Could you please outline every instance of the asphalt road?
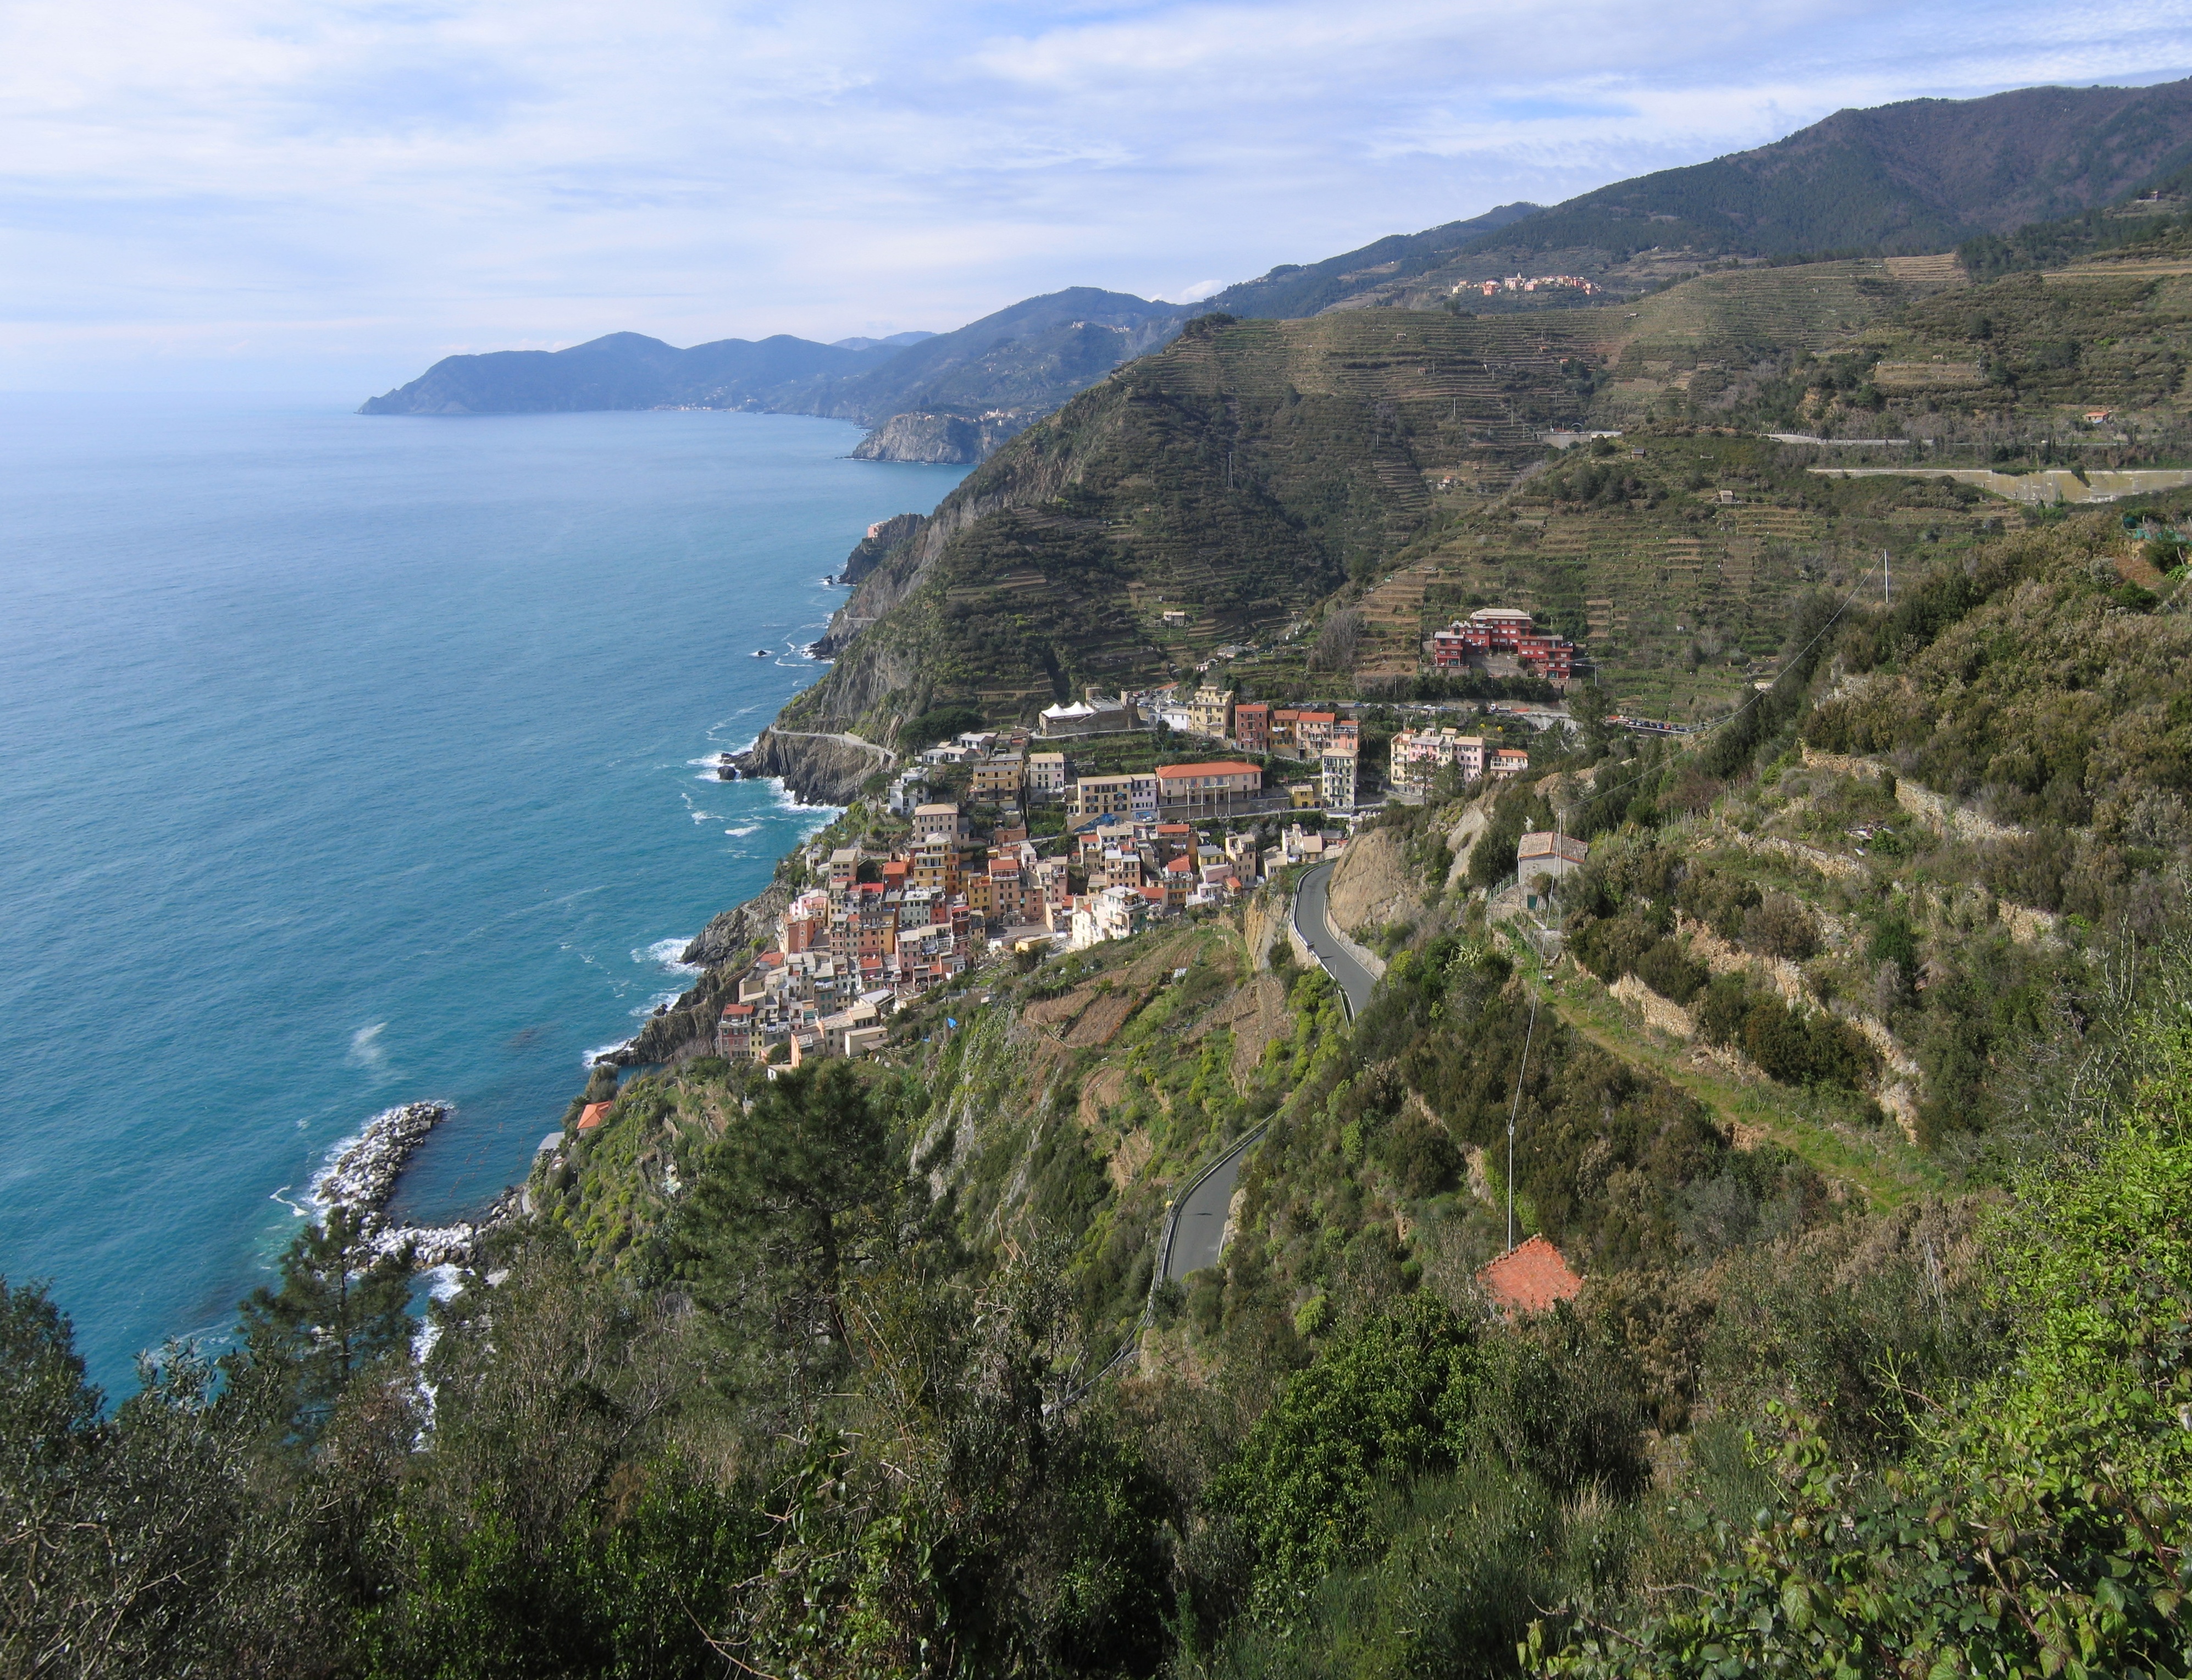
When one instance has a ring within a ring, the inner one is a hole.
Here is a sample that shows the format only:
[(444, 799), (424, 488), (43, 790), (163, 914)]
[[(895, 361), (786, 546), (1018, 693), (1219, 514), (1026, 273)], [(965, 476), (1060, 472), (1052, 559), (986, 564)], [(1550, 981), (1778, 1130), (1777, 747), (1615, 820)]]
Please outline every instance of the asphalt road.
[(1166, 1281), (1178, 1280), (1194, 1271), (1217, 1264), (1221, 1250), (1221, 1240), (1242, 1156), (1256, 1139), (1244, 1141), (1190, 1193), (1180, 1207), (1165, 1267)]
[(1367, 1005), (1376, 978), (1343, 948), (1328, 920), (1327, 886), (1334, 864), (1324, 863), (1302, 876), (1293, 904), (1294, 925), (1321, 964), (1339, 986), (1346, 998), (1350, 1020)]

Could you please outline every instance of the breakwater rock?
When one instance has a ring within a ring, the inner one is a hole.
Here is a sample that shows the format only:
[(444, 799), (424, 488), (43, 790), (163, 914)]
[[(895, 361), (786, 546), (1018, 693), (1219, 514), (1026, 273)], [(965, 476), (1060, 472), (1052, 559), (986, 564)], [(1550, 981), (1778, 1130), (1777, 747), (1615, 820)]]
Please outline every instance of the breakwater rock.
[(427, 1100), (385, 1110), (368, 1121), (357, 1139), (312, 1182), (311, 1197), (324, 1205), (344, 1205), (356, 1213), (379, 1212), (389, 1199), (412, 1153), (452, 1111), (448, 1104)]
[(508, 1192), (482, 1219), (431, 1227), (391, 1222), (385, 1210), (414, 1151), (453, 1110), (446, 1102), (425, 1101), (394, 1107), (374, 1116), (351, 1144), (313, 1180), (310, 1195), (324, 1208), (345, 1207), (356, 1217), (361, 1238), (374, 1255), (385, 1257), (409, 1250), (415, 1268), (469, 1261), (481, 1233), (511, 1216), (515, 1197)]

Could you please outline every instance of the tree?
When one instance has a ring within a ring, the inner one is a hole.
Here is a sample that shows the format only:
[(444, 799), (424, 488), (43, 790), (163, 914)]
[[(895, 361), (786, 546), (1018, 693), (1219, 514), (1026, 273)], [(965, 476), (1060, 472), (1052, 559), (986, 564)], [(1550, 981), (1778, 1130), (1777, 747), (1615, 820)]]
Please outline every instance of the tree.
[(382, 1252), (368, 1240), (357, 1214), (340, 1204), (330, 1209), (324, 1222), (300, 1232), (284, 1256), (279, 1290), (258, 1289), (241, 1304), (239, 1330), (245, 1346), (223, 1364), (238, 1393), (254, 1395), (289, 1438), (303, 1444), (317, 1438), (343, 1392), (360, 1372), (409, 1340), (411, 1267), (408, 1249)]
[(759, 1321), (775, 1342), (801, 1363), (836, 1364), (849, 1343), (841, 1298), (848, 1274), (888, 1252), (895, 1241), (895, 1198), (903, 1180), (889, 1127), (853, 1066), (834, 1059), (770, 1080), (708, 1156), (680, 1223), (682, 1269), (708, 1304), (733, 1317)]

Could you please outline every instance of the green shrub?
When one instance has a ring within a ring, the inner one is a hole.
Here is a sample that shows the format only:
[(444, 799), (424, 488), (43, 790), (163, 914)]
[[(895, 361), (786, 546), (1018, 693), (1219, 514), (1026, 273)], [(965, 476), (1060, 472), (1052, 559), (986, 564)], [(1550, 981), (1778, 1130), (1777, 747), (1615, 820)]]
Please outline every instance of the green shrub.
[(1708, 985), (1711, 973), (1705, 965), (1692, 959), (1675, 939), (1661, 939), (1636, 962), (1634, 972), (1651, 989), (1678, 1005), (1687, 1006)]

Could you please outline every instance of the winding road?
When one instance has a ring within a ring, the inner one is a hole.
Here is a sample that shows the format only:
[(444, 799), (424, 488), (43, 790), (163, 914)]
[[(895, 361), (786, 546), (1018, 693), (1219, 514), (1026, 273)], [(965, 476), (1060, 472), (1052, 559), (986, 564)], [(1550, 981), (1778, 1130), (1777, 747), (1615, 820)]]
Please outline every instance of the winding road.
[(1242, 1158), (1261, 1135), (1261, 1128), (1239, 1143), (1192, 1186), (1180, 1204), (1164, 1256), (1164, 1280), (1176, 1281), (1199, 1269), (1215, 1265), (1221, 1253), (1223, 1235)]
[(1334, 863), (1324, 863), (1305, 874), (1301, 880), (1293, 905), (1293, 925), (1324, 969), (1339, 986), (1346, 999), (1350, 1019), (1358, 1016), (1368, 1003), (1377, 978), (1348, 948), (1329, 920), (1327, 890)]
[[(1259, 1127), (1195, 1182), (1180, 1201), (1163, 1257), (1163, 1278), (1173, 1282), (1219, 1262), (1230, 1203), (1244, 1154), (1261, 1136)], [(1344, 991), (1350, 1019), (1367, 1005), (1377, 978), (1349, 949), (1328, 920), (1327, 886), (1333, 864), (1324, 864), (1302, 877), (1293, 903), (1294, 925), (1317, 959)]]

